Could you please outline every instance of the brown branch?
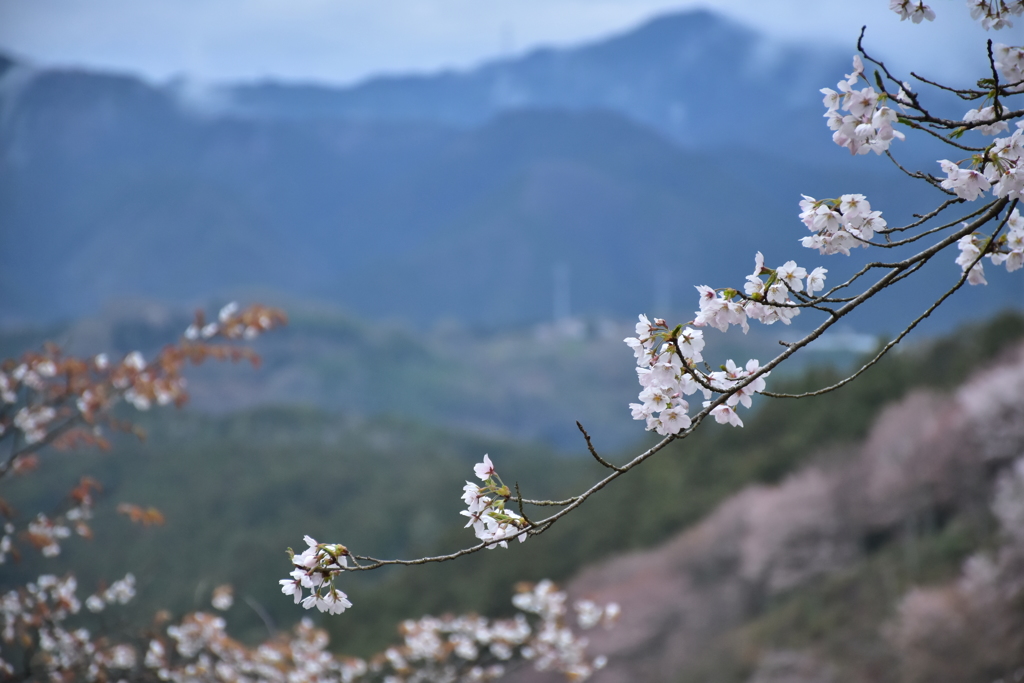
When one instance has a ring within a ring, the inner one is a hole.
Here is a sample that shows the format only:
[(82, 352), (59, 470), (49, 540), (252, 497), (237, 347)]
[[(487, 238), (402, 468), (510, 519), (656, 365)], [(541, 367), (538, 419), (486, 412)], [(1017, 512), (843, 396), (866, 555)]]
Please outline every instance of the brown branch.
[(81, 414), (76, 414), (57, 427), (48, 432), (43, 439), (28, 445), (19, 450), (14, 450), (13, 445), (11, 454), (4, 463), (0, 464), (0, 479), (6, 476), (12, 469), (17, 460), (25, 456), (35, 452), (50, 444), (60, 436), (81, 421)]
[(622, 471), (620, 468), (608, 462), (599, 455), (593, 445), (590, 436), (579, 421), (576, 421), (576, 425), (585, 438), (589, 452), (600, 464), (610, 469), (618, 471)]
[(516, 495), (516, 502), (517, 502), (520, 515), (527, 523), (530, 527), (534, 526), (533, 522), (528, 518), (524, 510), (523, 505), (523, 499), (522, 499), (518, 481), (515, 483)]

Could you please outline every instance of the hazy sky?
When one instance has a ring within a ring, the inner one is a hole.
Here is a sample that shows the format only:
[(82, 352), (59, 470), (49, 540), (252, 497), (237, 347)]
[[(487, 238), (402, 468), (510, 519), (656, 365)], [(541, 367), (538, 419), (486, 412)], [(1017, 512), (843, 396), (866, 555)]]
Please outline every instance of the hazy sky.
[[(940, 16), (933, 25), (910, 25), (888, 10), (886, 0), (201, 0), (0, 0), (0, 48), (43, 64), (82, 65), (136, 72), (157, 80), (185, 74), (205, 80), (247, 79), (269, 77), (346, 83), (380, 72), (428, 71), (446, 67), (463, 67), (502, 55), (521, 53), (541, 45), (570, 45), (621, 31), (659, 13), (701, 6), (714, 8), (768, 33), (791, 40), (828, 42), (852, 49), (860, 25), (869, 25), (869, 43), (881, 54), (946, 77), (968, 73), (967, 66), (982, 63), (985, 33), (970, 20), (961, 0), (931, 0)], [(995, 36), (996, 41), (1019, 43), (1024, 31), (1012, 29)]]

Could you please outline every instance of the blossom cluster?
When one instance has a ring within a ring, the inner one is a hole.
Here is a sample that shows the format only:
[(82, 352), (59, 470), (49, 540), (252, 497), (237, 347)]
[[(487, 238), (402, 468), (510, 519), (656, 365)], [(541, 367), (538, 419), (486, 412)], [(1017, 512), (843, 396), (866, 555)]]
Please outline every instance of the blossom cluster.
[[(966, 0), (972, 18), (980, 21), (983, 28), (997, 30), (1013, 26), (1010, 16), (1024, 14), (1024, 0)], [(933, 21), (935, 17), (934, 11), (921, 0), (890, 0), (889, 8), (900, 16), (901, 20), (910, 20), (918, 24), (923, 20)]]
[(38, 406), (34, 407), (23, 407), (15, 414), (12, 425), (23, 433), (26, 444), (33, 444), (42, 441), (46, 434), (46, 427), (56, 416), (56, 411), (50, 406)]
[(833, 140), (836, 144), (848, 148), (852, 154), (865, 154), (871, 151), (880, 154), (888, 150), (894, 139), (905, 139), (903, 133), (894, 129), (893, 125), (897, 120), (897, 114), (884, 104), (886, 97), (885, 93), (878, 93), (870, 84), (859, 90), (855, 88), (863, 77), (865, 82), (863, 62), (859, 56), (853, 56), (853, 72), (837, 84), (838, 91), (823, 87), (820, 92), (825, 95), (823, 102), (827, 108), (828, 127), (834, 131)]
[(14, 552), (13, 538), (16, 528), (11, 522), (5, 522), (3, 526), (3, 534), (0, 538), (0, 564), (6, 563), (7, 559)]
[(994, 240), (977, 234), (966, 235), (959, 240), (958, 245), (960, 252), (956, 260), (961, 269), (968, 272), (968, 282), (973, 285), (987, 283), (981, 261), (983, 253), (996, 266), (1005, 264), (1008, 272), (1012, 272), (1024, 266), (1024, 218), (1015, 208), (1007, 220), (1007, 231)]
[[(303, 538), (309, 547), (297, 556), (289, 547), (288, 551), (293, 567), (290, 578), (280, 580), (282, 593), (292, 596), (296, 605), (301, 602), (305, 609), (310, 609), (315, 606), (319, 611), (338, 615), (353, 605), (344, 592), (337, 590), (334, 583), (335, 578), (348, 567), (349, 550), (340, 544), (322, 544), (307, 535)], [(309, 595), (303, 596), (306, 589), (310, 591)]]
[[(811, 296), (824, 288), (827, 269), (818, 266), (809, 273), (794, 261), (789, 261), (775, 269), (764, 267), (764, 256), (758, 251), (755, 256), (755, 267), (753, 273), (747, 276), (743, 296), (734, 287), (715, 290), (707, 286), (697, 286), (699, 297), (699, 309), (693, 322), (697, 326), (709, 325), (724, 332), (731, 325), (739, 325), (745, 333), (749, 330), (748, 318), (768, 325), (781, 321), (788, 325), (800, 311), (798, 304), (789, 295), (804, 292)], [(632, 340), (625, 340), (632, 348), (636, 342)], [(637, 327), (639, 335), (641, 326)]]
[(70, 529), (65, 525), (58, 522), (56, 523), (43, 513), (38, 513), (36, 517), (28, 523), (27, 534), (29, 539), (40, 551), (44, 557), (55, 557), (61, 553), (60, 540), (68, 538), (71, 534)]
[(108, 605), (119, 604), (124, 605), (131, 601), (136, 595), (135, 578), (131, 572), (121, 579), (112, 583), (105, 591), (98, 592), (88, 597), (85, 602), (86, 609), (94, 613), (102, 612)]
[(234, 592), (233, 587), (229, 584), (223, 584), (214, 588), (211, 600), (211, 605), (216, 609), (220, 611), (226, 611), (232, 607), (234, 603)]
[(607, 663), (604, 657), (590, 658), (587, 654), (587, 640), (576, 632), (599, 626), (611, 627), (620, 611), (616, 604), (600, 605), (585, 600), (575, 603), (576, 624), (574, 629), (569, 619), (566, 594), (546, 580), (535, 585), (521, 584), (513, 603), (522, 612), (509, 619), (489, 619), (474, 615), (427, 617), (403, 622), (399, 628), (401, 642), (368, 659), (339, 656), (328, 652), (328, 635), (304, 618), (289, 636), (281, 636), (250, 649), (227, 636), (223, 617), (197, 612), (166, 628), (166, 637), (154, 637), (145, 644), (145, 656), (140, 658), (142, 668), (153, 672), (162, 680), (180, 682), (201, 680), (248, 681), (274, 683), (308, 683), (337, 680), (345, 683), (446, 681), (453, 683), (492, 681), (506, 673), (512, 664), (528, 660), (536, 669), (564, 674), (569, 680), (582, 681)]
[[(1011, 46), (995, 42), (993, 46), (993, 56), (995, 65), (1010, 85), (1010, 89), (1019, 91), (1019, 86), (1024, 80), (1024, 46)], [(1019, 85), (1015, 89), (1013, 85)]]
[[(752, 395), (763, 390), (768, 373), (762, 372), (759, 361), (753, 358), (741, 367), (731, 359), (717, 371), (703, 373), (697, 365), (703, 362), (704, 336), (702, 330), (680, 324), (671, 330), (665, 320), (640, 314), (635, 336), (623, 340), (634, 352), (639, 382), (643, 388), (639, 395), (640, 403), (629, 404), (633, 419), (646, 421), (647, 429), (666, 436), (678, 434), (692, 426), (687, 397), (701, 391), (707, 409), (715, 392), (729, 395), (725, 402), (713, 408), (710, 414), (720, 423), (742, 427), (743, 423), (736, 411), (736, 405), (750, 408)], [(747, 276), (742, 295), (736, 288), (713, 289), (707, 286), (697, 286), (700, 307), (691, 323), (695, 327), (711, 326), (724, 332), (733, 324), (748, 332), (750, 319), (769, 325), (778, 322), (788, 325), (800, 311), (800, 305), (791, 295), (813, 297), (825, 287), (827, 269), (818, 266), (809, 272), (792, 260), (774, 269), (765, 267), (763, 253), (756, 252), (754, 272)], [(801, 204), (805, 221), (817, 233), (811, 238), (830, 249), (842, 250), (845, 239), (853, 239), (853, 234), (871, 236), (871, 230), (885, 225), (878, 212), (873, 212), (863, 195), (846, 195), (840, 200), (815, 200), (806, 196)]]
[[(7, 591), (0, 599), (0, 618), (3, 622), (0, 638), (7, 648), (35, 653), (31, 660), (36, 668), (49, 673), (52, 680), (67, 680), (67, 673), (78, 672), (81, 680), (106, 680), (111, 669), (123, 669), (134, 665), (134, 659), (128, 657), (124, 646), (108, 647), (104, 639), (94, 640), (87, 629), (66, 627), (63, 622), (81, 611), (82, 603), (77, 596), (77, 579), (71, 574), (61, 577), (45, 574), (19, 588)], [(24, 534), (41, 552), (45, 558), (60, 554), (60, 540), (70, 537), (72, 526), (81, 537), (92, 534), (85, 522), (91, 515), (92, 498), (90, 493), (97, 485), (87, 477), (72, 492), (73, 506), (66, 512), (52, 519), (41, 513), (29, 522)], [(101, 611), (108, 604), (129, 602), (135, 596), (134, 577), (130, 574), (86, 599), (85, 606), (92, 612)], [(10, 540), (16, 529), (9, 521), (4, 528), (4, 537), (0, 544), (0, 562), (13, 550)], [(13, 660), (29, 660), (23, 655), (7, 661), (0, 656), (0, 678), (14, 674)]]
[[(86, 628), (74, 628), (68, 621), (82, 611), (75, 576), (44, 575), (22, 587), (0, 596), (1, 638), (5, 648), (0, 657), (0, 679), (15, 675), (15, 661), (31, 662), (22, 676), (34, 680), (156, 680), (184, 683), (199, 681), (249, 681), (253, 683), (319, 683), (323, 681), (407, 683), (429, 681), (465, 683), (498, 679), (513, 663), (528, 661), (538, 670), (562, 673), (570, 680), (583, 681), (606, 663), (605, 657), (589, 657), (587, 639), (578, 633), (601, 625), (610, 629), (621, 611), (616, 603), (600, 605), (588, 599), (573, 604), (575, 624), (571, 623), (567, 596), (550, 581), (519, 585), (513, 603), (520, 613), (510, 619), (489, 619), (474, 615), (431, 617), (405, 621), (399, 629), (403, 642), (367, 659), (338, 656), (327, 651), (328, 635), (304, 618), (291, 632), (250, 648), (227, 636), (225, 618), (197, 611), (158, 632), (117, 641), (108, 635), (96, 637)], [(96, 613), (106, 605), (125, 604), (135, 596), (134, 578), (131, 574), (85, 600), (85, 607)], [(212, 601), (217, 609), (229, 609), (222, 601), (230, 586), (215, 588)]]
[(506, 508), (506, 504), (511, 498), (511, 491), (500, 479), (489, 456), (485, 454), (482, 462), (474, 465), (474, 474), (484, 483), (480, 486), (468, 480), (464, 486), (462, 499), (467, 506), (460, 514), (469, 518), (464, 528), (472, 527), (476, 536), (491, 549), (500, 546), (507, 549), (509, 539), (516, 538), (522, 543), (526, 540), (529, 525), (523, 517), (515, 512)]
[[(819, 200), (806, 195), (802, 195), (800, 219), (813, 234), (801, 239), (803, 247), (818, 249), (820, 254), (830, 254), (841, 253), (848, 256), (853, 248), (869, 246), (869, 242), (877, 231), (883, 230), (888, 226), (880, 211), (872, 211), (870, 204), (863, 194), (846, 194), (837, 199), (825, 199)], [(815, 291), (809, 280), (807, 290), (811, 292)]]
[(984, 28), (996, 30), (1013, 26), (1010, 16), (1020, 16), (1024, 11), (1024, 0), (967, 0), (967, 4), (970, 9), (971, 16), (974, 20), (979, 20)]
[(1014, 199), (1020, 199), (1024, 194), (1024, 122), (1018, 122), (1012, 135), (994, 140), (984, 154), (975, 155), (970, 160), (973, 168), (961, 168), (959, 164), (946, 159), (937, 161), (948, 177), (940, 182), (942, 187), (953, 192), (962, 199), (973, 202), (989, 190), (996, 197)]
[[(93, 492), (99, 488), (99, 484), (90, 477), (82, 477), (78, 485), (73, 488), (68, 497), (69, 505), (66, 511), (51, 516), (41, 513), (29, 520), (21, 532), (21, 536), (33, 546), (45, 557), (57, 557), (61, 552), (61, 542), (72, 536), (73, 532), (81, 537), (91, 538), (92, 530), (88, 523), (91, 518), (94, 503)], [(15, 552), (14, 539), (17, 529), (13, 521), (13, 512), (4, 508), (0, 507), (11, 518), (4, 524), (4, 534), (0, 541), (0, 564), (4, 564), (8, 555)]]
[(669, 337), (667, 324), (661, 319), (650, 320), (644, 315), (640, 315), (636, 329), (637, 337), (624, 340), (633, 350), (636, 357), (638, 378), (643, 389), (639, 396), (641, 404), (630, 404), (633, 419), (646, 421), (648, 430), (664, 435), (676, 434), (692, 425), (688, 414), (689, 404), (685, 397), (703, 389), (696, 377), (695, 365), (703, 360), (701, 352), (704, 347), (703, 331), (688, 327), (676, 330), (674, 336)]
[[(581, 680), (590, 676), (594, 670), (603, 668), (608, 661), (602, 655), (588, 661), (586, 656), (587, 640), (576, 635), (566, 622), (567, 608), (567, 596), (548, 580), (544, 580), (534, 585), (524, 584), (513, 600), (513, 605), (522, 611), (538, 615), (541, 619), (534, 636), (522, 649), (523, 659), (532, 660), (538, 670), (552, 670), (564, 672), (573, 680)], [(577, 626), (584, 631), (600, 624), (607, 628), (614, 624), (620, 613), (619, 605), (615, 603), (600, 605), (590, 600), (579, 600), (573, 603)]]
[(899, 14), (901, 20), (910, 20), (914, 23), (919, 23), (923, 20), (933, 21), (935, 18), (935, 14), (933, 10), (921, 0), (890, 0), (889, 9)]
[[(82, 604), (77, 595), (77, 579), (72, 575), (61, 577), (46, 573), (18, 590), (10, 590), (0, 598), (0, 616), (4, 620), (0, 636), (6, 647), (25, 647), (26, 643), (33, 644), (36, 651), (34, 659), (43, 670), (50, 674), (51, 679), (62, 680), (64, 674), (76, 671), (83, 673), (82, 679), (99, 680), (108, 669), (115, 668), (125, 659), (93, 640), (88, 630), (83, 628), (71, 629), (63, 623), (70, 617), (80, 612)], [(0, 672), (12, 676), (15, 667), (0, 656)]]
[(242, 310), (237, 302), (232, 302), (219, 309), (217, 321), (206, 323), (201, 313), (197, 314), (197, 318), (186, 330), (184, 335), (187, 340), (192, 341), (202, 339), (207, 340), (218, 336), (230, 339), (241, 339), (251, 340), (281, 323), (281, 314), (277, 311), (264, 307), (252, 307)]
[[(603, 655), (590, 659), (587, 654), (588, 639), (578, 635), (568, 621), (567, 596), (550, 581), (544, 580), (534, 585), (521, 584), (512, 604), (522, 612), (511, 619), (491, 620), (477, 616), (424, 617), (418, 620), (407, 620), (399, 627), (405, 644), (385, 650), (383, 664), (391, 669), (396, 683), (415, 680), (464, 681), (487, 681), (502, 677), (510, 663), (519, 660), (531, 661), (536, 670), (560, 672), (572, 680), (584, 680), (607, 663)], [(615, 603), (601, 606), (589, 601), (580, 601), (574, 604), (577, 630), (586, 630), (601, 624), (610, 628), (620, 611)], [(536, 615), (540, 619), (532, 624), (528, 614)]]
[(973, 125), (975, 130), (985, 135), (995, 135), (999, 133), (1008, 131), (1008, 125), (1006, 121), (998, 118), (1003, 108), (993, 105), (982, 107), (977, 107), (966, 112), (963, 118), (964, 122)]
[[(714, 392), (729, 393), (726, 402), (713, 408), (710, 414), (720, 423), (744, 426), (735, 409), (739, 403), (748, 408), (752, 405), (751, 396), (765, 387), (764, 377), (771, 373), (764, 373), (740, 387), (744, 381), (760, 371), (758, 360), (751, 359), (744, 367), (739, 367), (730, 359), (720, 371), (705, 373), (696, 368), (703, 359), (701, 351), (704, 347), (703, 331), (681, 326), (670, 331), (664, 320), (656, 319), (652, 322), (642, 314), (636, 328), (638, 337), (624, 340), (634, 351), (638, 365), (637, 369), (639, 381), (643, 388), (639, 395), (640, 403), (630, 403), (633, 419), (646, 421), (647, 429), (663, 435), (675, 435), (690, 427), (693, 422), (688, 414), (689, 404), (685, 397), (700, 391), (704, 398), (704, 408), (709, 406)], [(736, 303), (742, 316), (746, 315), (742, 305)], [(761, 305), (749, 300), (748, 305)]]

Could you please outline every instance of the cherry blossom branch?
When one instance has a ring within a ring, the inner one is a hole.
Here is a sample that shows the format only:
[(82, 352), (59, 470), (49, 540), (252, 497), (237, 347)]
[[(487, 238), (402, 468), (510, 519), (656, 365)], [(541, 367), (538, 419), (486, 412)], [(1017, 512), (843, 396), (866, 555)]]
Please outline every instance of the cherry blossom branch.
[[(821, 295), (820, 300), (824, 302), (835, 303), (848, 303), (858, 297), (836, 298), (832, 297), (835, 293), (850, 286), (873, 269), (884, 268), (891, 269), (904, 267), (919, 259), (927, 260), (937, 252), (930, 249), (916, 255), (905, 261), (892, 263), (880, 262), (873, 262), (866, 264), (847, 280)], [(998, 215), (1006, 203), (1005, 198), (993, 200), (979, 209), (947, 225), (941, 226), (941, 229), (945, 229), (965, 220), (981, 215), (985, 218), (970, 224), (972, 229), (966, 232), (962, 229), (953, 236), (945, 239), (940, 244), (939, 250), (943, 249), (964, 234), (968, 234)], [(887, 246), (875, 244), (873, 246)]]
[[(499, 545), (505, 545), (507, 541), (541, 534), (615, 480), (655, 455), (671, 443), (689, 437), (704, 420), (733, 396), (818, 338), (843, 317), (855, 310), (882, 290), (896, 283), (925, 264), (933, 256), (995, 217), (1006, 207), (1008, 200), (1003, 198), (992, 203), (984, 213), (973, 222), (915, 255), (891, 265), (890, 270), (870, 287), (837, 310), (829, 312), (827, 319), (798, 342), (782, 344), (787, 348), (767, 364), (753, 371), (725, 391), (711, 385), (720, 395), (705, 403), (704, 408), (695, 415), (687, 428), (676, 434), (670, 434), (622, 466), (610, 466), (613, 471), (581, 493), (563, 501), (529, 501), (522, 498), (517, 484), (515, 497), (505, 495), (506, 500), (515, 500), (519, 506), (521, 526), (500, 536), (448, 554), (424, 557), (409, 560), (401, 559), (386, 560), (362, 555), (350, 555), (346, 548), (340, 552), (352, 558), (355, 566), (344, 566), (351, 571), (367, 571), (386, 566), (411, 566), (450, 561)], [(873, 365), (967, 281), (971, 269), (977, 263), (977, 258), (962, 273), (955, 286), (945, 293), (917, 318), (873, 360), (853, 376), (838, 384), (806, 395), (826, 393), (850, 381)], [(523, 504), (564, 505), (561, 510), (537, 522), (527, 519)], [(305, 565), (296, 561), (295, 587), (290, 586), (292, 580), (282, 581), (287, 590), (296, 591)], [(328, 610), (338, 605), (315, 592), (305, 602), (326, 603)], [(336, 601), (344, 601), (339, 611), (350, 605), (342, 594), (335, 593), (332, 582), (330, 590)], [(485, 463), (477, 466), (489, 468), (482, 476), (495, 476), (489, 460), (485, 456)], [(341, 568), (341, 564), (335, 564), (323, 572), (333, 577)], [(603, 461), (587, 438), (593, 454), (599, 461)], [(789, 397), (762, 390), (763, 395)], [(338, 557), (333, 552), (330, 557), (337, 563)], [(678, 337), (672, 339), (678, 351)], [(692, 366), (685, 369), (694, 375)], [(342, 546), (333, 546), (336, 553)], [(581, 432), (588, 436), (580, 424)]]
[[(658, 443), (635, 457), (624, 465), (613, 468), (613, 472), (583, 492), (573, 497), (562, 510), (504, 539), (518, 538), (523, 535), (532, 536), (539, 535), (548, 529), (556, 522), (616, 479), (650, 458), (674, 441), (687, 438), (715, 408), (724, 403), (730, 394), (724, 392), (695, 416), (690, 427), (679, 434), (666, 436)], [(448, 554), (423, 557), (410, 560), (400, 559), (386, 560), (360, 555), (352, 555), (353, 559), (370, 563), (353, 566), (349, 571), (367, 571), (386, 566), (412, 566), (450, 561), (496, 546), (500, 541), (483, 542)], [(834, 313), (832, 317), (798, 342), (788, 344), (786, 350), (767, 365), (761, 371), (736, 387), (737, 391), (776, 366), (794, 353), (819, 337), (852, 308), (843, 313)], [(543, 504), (554, 504), (551, 500)]]
[[(537, 535), (547, 530), (557, 521), (581, 505), (590, 497), (618, 478), (654, 455), (674, 441), (687, 438), (715, 408), (725, 403), (731, 396), (769, 372), (794, 354), (814, 341), (841, 319), (868, 301), (881, 291), (902, 279), (905, 273), (922, 265), (935, 255), (999, 215), (1009, 202), (1005, 197), (993, 202), (980, 217), (922, 251), (899, 262), (888, 264), (889, 271), (871, 286), (840, 308), (830, 312), (826, 320), (799, 341), (786, 344), (786, 350), (729, 389), (720, 393), (695, 415), (689, 427), (679, 433), (666, 436), (659, 443), (635, 457), (627, 463), (614, 468), (612, 472), (589, 488), (572, 499), (570, 503), (554, 514), (505, 537), (501, 540)], [(489, 541), (448, 554), (407, 560), (382, 560), (366, 556), (353, 556), (371, 564), (358, 566), (356, 570), (369, 570), (391, 565), (415, 565), (448, 561), (491, 547), (502, 541)], [(901, 339), (960, 287), (967, 276), (963, 274), (956, 286), (941, 297), (898, 338)]]
[[(336, 612), (352, 605), (334, 587), (334, 577), (346, 569), (365, 571), (389, 565), (414, 565), (443, 562), (543, 533), (611, 483), (655, 455), (672, 442), (688, 438), (710, 415), (718, 422), (743, 426), (735, 408), (741, 404), (749, 409), (753, 393), (782, 398), (817, 396), (845, 385), (873, 366), (963, 285), (985, 283), (980, 259), (987, 257), (1011, 271), (1024, 267), (1024, 220), (1015, 209), (1024, 186), (1024, 131), (995, 140), (986, 148), (968, 146), (955, 139), (973, 128), (988, 136), (1007, 130), (1007, 121), (1024, 117), (1024, 110), (1004, 110), (997, 98), (1016, 94), (992, 79), (993, 91), (969, 91), (935, 85), (970, 100), (991, 96), (994, 106), (972, 109), (959, 121), (933, 116), (907, 84), (896, 80), (883, 63), (872, 59), (863, 49), (863, 28), (857, 49), (901, 89), (895, 97), (888, 94), (880, 71), (873, 72), (879, 91), (870, 86), (860, 55), (853, 58), (853, 71), (837, 84), (837, 90), (822, 88), (832, 140), (854, 154), (883, 153), (908, 177), (925, 181), (950, 197), (906, 226), (888, 228), (879, 211), (872, 211), (865, 195), (850, 194), (830, 199), (802, 198), (800, 218), (812, 232), (801, 244), (822, 254), (848, 254), (857, 247), (896, 248), (933, 237), (932, 244), (901, 260), (869, 262), (842, 283), (824, 291), (827, 269), (818, 266), (809, 272), (791, 260), (775, 268), (766, 267), (762, 253), (756, 253), (754, 270), (741, 289), (699, 286), (700, 310), (692, 321), (671, 328), (663, 319), (640, 316), (636, 336), (625, 340), (636, 355), (641, 404), (630, 404), (634, 419), (647, 420), (647, 429), (657, 431), (664, 438), (623, 465), (614, 465), (600, 456), (586, 430), (577, 422), (593, 458), (610, 471), (576, 496), (556, 502), (524, 499), (516, 482), (514, 495), (498, 476), (488, 455), (473, 470), (483, 485), (467, 482), (462, 495), (469, 509), (463, 511), (480, 543), (452, 553), (421, 558), (388, 560), (350, 554), (346, 547), (307, 540), (311, 548), (293, 559), (292, 578), (282, 581), (283, 591), (300, 601), (303, 588), (312, 590), (302, 604)], [(839, 321), (883, 291), (913, 276), (955, 242), (959, 245), (961, 272), (954, 286), (944, 292), (857, 372), (833, 385), (799, 395), (765, 391), (765, 378), (778, 366), (819, 338)], [(703, 326), (710, 325), (724, 331), (734, 324), (748, 330), (748, 320), (789, 323), (803, 309), (819, 310), (825, 318), (797, 342), (779, 342), (785, 349), (763, 366), (753, 358), (743, 368), (730, 359), (718, 372), (703, 364)], [(957, 149), (975, 153), (966, 169), (947, 159), (938, 161), (947, 178), (904, 168), (889, 151), (892, 141), (906, 139), (895, 123), (924, 132)], [(995, 199), (953, 221), (922, 228), (956, 204), (976, 200), (990, 190)], [(1024, 57), (1019, 48), (1001, 47), (998, 68), (1011, 75), (1021, 72)], [(893, 3), (901, 17), (918, 21), (935, 16), (926, 5)], [(552, 506), (559, 509), (536, 522), (526, 515), (525, 505)], [(885, 271), (850, 296), (836, 296), (876, 269)], [(975, 233), (1006, 210), (1005, 216), (990, 238)], [(690, 418), (687, 396), (703, 392), (703, 407)], [(920, 113), (900, 116), (886, 105), (891, 99)], [(988, 43), (989, 61), (994, 73), (997, 69), (992, 43)], [(884, 242), (871, 240), (875, 232), (884, 236)], [(510, 502), (518, 506), (518, 514), (507, 509)], [(1009, 223), (1009, 234), (1000, 234)]]
[[(986, 254), (982, 251), (963, 271), (955, 285), (944, 293), (939, 299), (934, 302), (896, 337), (885, 345), (871, 360), (850, 376), (834, 384), (818, 390), (796, 394), (764, 391), (760, 393), (775, 398), (805, 398), (822, 395), (835, 390), (851, 382), (877, 363), (886, 353), (897, 345), (904, 338), (921, 322), (928, 317), (947, 299), (967, 282), (971, 269), (981, 261)], [(1009, 215), (1009, 211), (993, 235), (993, 239), (1005, 228)], [(1014, 200), (1009, 209), (1015, 208), (1018, 200)], [(914, 268), (920, 268), (926, 262), (922, 261)], [(909, 275), (913, 271), (907, 271), (902, 277)]]

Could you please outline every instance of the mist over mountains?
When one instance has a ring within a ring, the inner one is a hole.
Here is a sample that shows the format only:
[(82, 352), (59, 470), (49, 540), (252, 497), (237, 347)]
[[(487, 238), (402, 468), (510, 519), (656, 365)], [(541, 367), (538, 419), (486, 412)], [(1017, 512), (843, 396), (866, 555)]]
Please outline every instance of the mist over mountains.
[[(341, 117), (362, 120), (434, 121), (461, 126), (480, 125), (502, 112), (529, 108), (579, 110), (600, 109), (619, 113), (691, 148), (714, 149), (724, 146), (792, 154), (792, 146), (824, 148), (823, 139), (807, 126), (796, 127), (786, 121), (793, 119), (811, 120), (820, 113), (816, 98), (808, 96), (849, 66), (848, 50), (830, 52), (782, 43), (704, 9), (658, 17), (628, 32), (576, 48), (535, 50), (521, 57), (497, 61), (466, 72), (446, 72), (434, 75), (377, 77), (351, 88), (337, 89), (268, 82), (229, 87), (219, 92), (220, 110), (261, 119), (312, 119)], [(756, 115), (760, 120), (753, 126), (736, 126), (742, 116)], [(764, 137), (764, 132), (777, 128), (786, 135)]]
[[(180, 306), (202, 304), (217, 296), (279, 296), (331, 302), (366, 318), (401, 318), (420, 325), (450, 318), (487, 326), (529, 324), (551, 318), (558, 272), (571, 314), (622, 318), (660, 306), (669, 315), (693, 308), (693, 284), (724, 286), (749, 271), (754, 250), (763, 249), (769, 260), (823, 261), (795, 244), (806, 231), (796, 218), (800, 192), (821, 196), (863, 191), (891, 222), (937, 203), (935, 190), (903, 183), (883, 159), (850, 158), (830, 141), (817, 91), (848, 72), (848, 53), (780, 44), (704, 10), (662, 17), (628, 33), (575, 49), (543, 50), (465, 72), (374, 79), (348, 89), (274, 83), (226, 86), (196, 94), (181, 82), (155, 86), (129, 76), (69, 70), (42, 70), (4, 59), (0, 72), (0, 323), (28, 324), (91, 314), (116, 297), (145, 297)], [(950, 265), (922, 275), (889, 303), (892, 315), (907, 315), (957, 273)], [(1000, 308), (1020, 298), (996, 279), (981, 307)], [(978, 316), (980, 297), (959, 296), (950, 303)], [(886, 315), (856, 322), (874, 331), (894, 329)], [(836, 277), (849, 267), (832, 260), (825, 263)]]

